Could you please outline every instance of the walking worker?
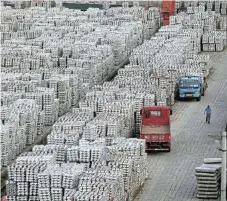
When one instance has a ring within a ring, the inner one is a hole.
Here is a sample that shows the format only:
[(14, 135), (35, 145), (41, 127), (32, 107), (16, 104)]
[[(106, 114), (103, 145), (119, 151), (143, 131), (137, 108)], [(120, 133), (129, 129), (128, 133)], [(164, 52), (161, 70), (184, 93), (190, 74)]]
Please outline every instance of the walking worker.
[(208, 84), (206, 78), (204, 76), (204, 85), (205, 91), (208, 87)]
[(209, 105), (208, 105), (204, 112), (204, 115), (206, 112), (206, 123), (210, 124), (211, 113), (211, 109)]

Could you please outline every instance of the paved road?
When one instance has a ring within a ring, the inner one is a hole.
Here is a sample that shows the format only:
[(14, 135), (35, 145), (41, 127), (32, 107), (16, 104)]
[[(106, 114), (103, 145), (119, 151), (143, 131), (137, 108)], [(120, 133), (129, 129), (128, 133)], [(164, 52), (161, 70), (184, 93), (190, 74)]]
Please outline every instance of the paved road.
[[(196, 179), (194, 175), (194, 168), (202, 164), (205, 157), (220, 157), (220, 154), (214, 143), (214, 139), (208, 137), (208, 134), (217, 134), (224, 129), (227, 121), (227, 47), (224, 52), (216, 53), (208, 53), (211, 57), (215, 69), (214, 74), (210, 77), (208, 90), (207, 90), (204, 98), (203, 96), (200, 102), (195, 101), (179, 102), (176, 103), (173, 109), (174, 112), (171, 118), (172, 144), (172, 151), (169, 153), (148, 154), (149, 177), (140, 193), (135, 200), (144, 201), (193, 201), (198, 200), (196, 197)], [(211, 107), (213, 112), (210, 125), (205, 123), (205, 117), (203, 112), (208, 103)]]

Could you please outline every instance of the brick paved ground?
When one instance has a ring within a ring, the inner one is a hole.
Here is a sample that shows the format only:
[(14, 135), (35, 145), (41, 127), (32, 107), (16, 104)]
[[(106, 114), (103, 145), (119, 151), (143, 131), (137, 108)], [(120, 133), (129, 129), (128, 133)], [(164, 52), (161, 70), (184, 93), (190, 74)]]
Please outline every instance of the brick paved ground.
[[(211, 57), (215, 69), (214, 74), (210, 77), (208, 90), (207, 90), (204, 98), (203, 96), (200, 102), (195, 101), (179, 102), (176, 103), (173, 109), (171, 128), (172, 136), (172, 149), (170, 153), (148, 154), (149, 177), (140, 193), (135, 200), (144, 201), (191, 201), (200, 200), (196, 198), (196, 179), (194, 175), (194, 168), (202, 164), (205, 157), (219, 157), (220, 154), (214, 143), (214, 139), (208, 137), (208, 134), (217, 134), (223, 130), (226, 124), (227, 118), (227, 47), (224, 52), (216, 53), (208, 53)], [(211, 107), (213, 112), (210, 125), (205, 123), (205, 117), (203, 112), (208, 103)]]

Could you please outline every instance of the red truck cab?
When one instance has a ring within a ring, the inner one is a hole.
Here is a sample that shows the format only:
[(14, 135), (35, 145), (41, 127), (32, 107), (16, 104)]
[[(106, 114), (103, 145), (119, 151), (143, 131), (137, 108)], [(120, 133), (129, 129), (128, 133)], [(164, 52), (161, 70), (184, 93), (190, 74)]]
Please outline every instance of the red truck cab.
[(175, 11), (175, 4), (176, 4), (175, 0), (162, 0), (161, 14), (162, 18), (162, 22), (163, 26), (169, 25), (170, 17), (170, 16), (174, 15)]
[(169, 107), (161, 106), (152, 106), (150, 107), (143, 107), (142, 112), (141, 111), (142, 118), (140, 130), (140, 134), (139, 138), (141, 139), (145, 139), (146, 141), (146, 150), (149, 151), (168, 151), (168, 153), (171, 149), (171, 142), (170, 121), (170, 111)]

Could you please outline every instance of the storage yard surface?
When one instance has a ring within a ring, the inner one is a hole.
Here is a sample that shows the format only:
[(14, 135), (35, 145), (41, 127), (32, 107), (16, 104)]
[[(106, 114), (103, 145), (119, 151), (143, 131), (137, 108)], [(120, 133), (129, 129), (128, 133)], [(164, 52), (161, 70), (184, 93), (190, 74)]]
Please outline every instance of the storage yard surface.
[[(213, 138), (207, 135), (217, 135), (225, 128), (227, 116), (226, 107), (227, 109), (227, 82), (226, 78), (227, 74), (227, 48), (225, 51), (217, 53), (208, 53), (213, 63), (214, 72), (209, 79), (209, 86), (204, 97), (202, 98), (200, 102), (193, 101), (185, 102), (178, 102), (174, 105), (171, 125), (172, 139), (172, 149), (170, 153), (166, 154), (167, 153), (148, 154), (148, 159), (149, 177), (140, 193), (135, 200), (146, 201), (185, 201), (198, 200), (196, 197), (196, 186), (195, 167), (200, 165), (205, 157), (220, 157), (220, 153), (217, 149)], [(205, 115), (203, 114), (204, 110), (207, 105), (211, 105), (212, 111), (211, 125), (205, 123)]]

